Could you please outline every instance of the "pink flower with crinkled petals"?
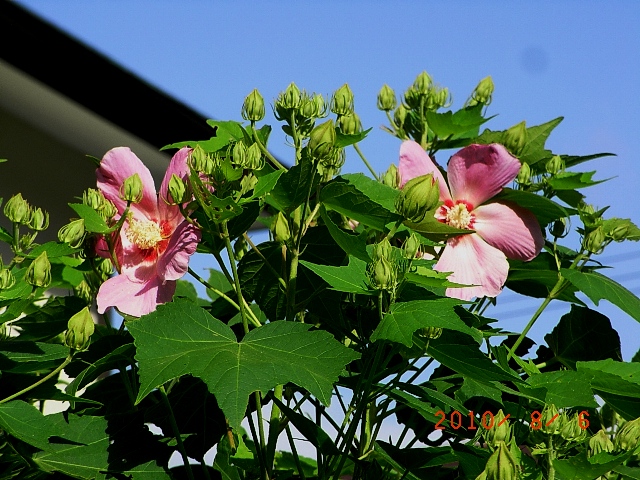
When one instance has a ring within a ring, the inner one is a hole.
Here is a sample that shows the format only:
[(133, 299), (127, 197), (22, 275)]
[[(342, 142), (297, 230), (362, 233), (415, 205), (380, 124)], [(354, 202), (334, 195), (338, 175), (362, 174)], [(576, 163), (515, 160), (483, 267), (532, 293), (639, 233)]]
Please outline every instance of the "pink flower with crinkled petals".
[(157, 305), (171, 300), (176, 288), (176, 281), (187, 272), (189, 258), (195, 251), (200, 238), (200, 231), (185, 220), (177, 205), (167, 205), (168, 185), (173, 173), (184, 179), (188, 174), (187, 158), (190, 150), (184, 147), (173, 156), (166, 172), (158, 196), (149, 170), (129, 148), (118, 146), (105, 154), (97, 171), (97, 185), (107, 199), (113, 202), (120, 217), (126, 208), (126, 202), (120, 198), (120, 191), (125, 179), (136, 173), (140, 176), (143, 186), (143, 195), (141, 201), (130, 206), (129, 213), (115, 242), (115, 254), (120, 270), (118, 275), (109, 279), (100, 287), (97, 297), (98, 313), (104, 313), (108, 307), (115, 307), (121, 312), (138, 317), (154, 311)]
[(521, 166), (519, 160), (514, 157), (500, 144), (482, 145), (470, 145), (452, 156), (448, 164), (449, 188), (440, 171), (419, 144), (413, 141), (404, 141), (400, 150), (399, 171), (401, 188), (410, 179), (430, 173), (439, 180), (440, 200), (445, 203), (437, 210), (435, 217), (440, 221), (456, 228), (472, 230), (476, 232), (449, 238), (434, 269), (443, 272), (452, 272), (449, 281), (474, 286), (446, 289), (447, 296), (467, 300), (483, 296), (494, 297), (499, 294), (507, 278), (509, 266), (507, 258), (529, 261), (538, 255), (544, 244), (544, 237), (536, 217), (529, 211), (511, 202), (499, 200), (490, 201), (507, 184), (515, 179)]

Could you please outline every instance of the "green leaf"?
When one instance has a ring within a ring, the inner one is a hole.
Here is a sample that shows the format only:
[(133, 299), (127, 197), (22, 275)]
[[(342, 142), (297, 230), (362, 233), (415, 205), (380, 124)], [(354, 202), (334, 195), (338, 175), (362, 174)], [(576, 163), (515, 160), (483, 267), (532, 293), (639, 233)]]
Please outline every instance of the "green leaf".
[(361, 174), (339, 176), (325, 185), (320, 194), (320, 200), (325, 206), (359, 222), (384, 232), (386, 224), (401, 220), (400, 216), (395, 213), (395, 198), (399, 195), (399, 191), (372, 180)]
[[(602, 452), (591, 459), (587, 459), (587, 452), (585, 448), (581, 453), (571, 458), (559, 460), (557, 459), (553, 460), (553, 464), (557, 472), (563, 480), (592, 480), (597, 478), (612, 470), (631, 456), (632, 452), (624, 453), (617, 455), (610, 454), (606, 452)], [(600, 461), (597, 463), (592, 463), (596, 458)]]
[(37, 342), (15, 341), (5, 340), (0, 343), (0, 358), (5, 358), (14, 362), (42, 362), (63, 359), (69, 355), (69, 348), (63, 345)]
[(313, 162), (309, 161), (304, 161), (294, 166), (286, 172), (280, 175), (274, 188), (271, 190), (269, 198), (275, 200), (279, 209), (291, 212), (305, 201), (310, 193), (314, 194), (314, 188), (320, 180), (320, 176), (316, 174), (316, 168)]
[(592, 176), (597, 172), (592, 171), (590, 172), (561, 172), (548, 179), (548, 183), (554, 190), (573, 190), (587, 187), (608, 181), (608, 179), (597, 181), (592, 180)]
[(536, 217), (541, 226), (543, 227), (555, 220), (561, 218), (568, 217), (569, 213), (565, 208), (553, 201), (545, 197), (528, 192), (505, 188), (493, 199), (497, 201), (509, 201), (515, 203), (519, 206), (530, 210)]
[(527, 384), (534, 388), (542, 388), (546, 389), (545, 402), (555, 404), (557, 408), (584, 407), (596, 408), (598, 405), (593, 396), (590, 381), (590, 376), (582, 372), (566, 370), (541, 373), (528, 378)]
[(343, 148), (350, 145), (357, 143), (363, 140), (373, 128), (369, 128), (356, 134), (349, 135), (338, 132), (336, 132), (336, 137), (335, 146), (339, 148)]
[(457, 372), (481, 382), (485, 383), (497, 380), (501, 380), (521, 382), (521, 380), (517, 375), (507, 372), (494, 363), (480, 350), (478, 345), (470, 336), (454, 331), (444, 330), (440, 338), (430, 341), (426, 352), (440, 363)]
[(640, 241), (640, 228), (636, 225), (629, 219), (623, 218), (614, 217), (604, 220), (602, 223), (603, 229), (606, 235), (613, 233), (617, 228), (622, 228), (627, 230), (624, 236), (624, 240)]
[(14, 400), (0, 405), (0, 427), (9, 434), (21, 440), (42, 450), (46, 450), (49, 446), (48, 438), (51, 436), (60, 436), (63, 432), (57, 427), (51, 416), (45, 416), (34, 406), (20, 400)]
[[(212, 286), (216, 288), (221, 292), (226, 293), (232, 290), (233, 288), (231, 284), (226, 277), (222, 272), (214, 269), (209, 269), (209, 274), (208, 283)], [(206, 292), (211, 300), (215, 300), (219, 298), (219, 295), (212, 290), (207, 288)]]
[(440, 113), (433, 111), (426, 112), (426, 119), (429, 127), (440, 139), (444, 139), (450, 136), (456, 138), (469, 138), (477, 135), (480, 126), (490, 119), (482, 117), (483, 105), (476, 105), (476, 106), (464, 108), (454, 113), (450, 111)]
[(482, 340), (482, 333), (467, 326), (454, 311), (454, 307), (463, 303), (457, 299), (442, 298), (434, 300), (413, 301), (394, 304), (389, 312), (385, 316), (371, 336), (370, 341), (387, 340), (403, 344), (408, 347), (413, 346), (413, 334), (421, 328), (434, 327), (444, 328), (461, 332), (469, 335), (479, 342)]
[(350, 256), (348, 266), (342, 266), (338, 267), (325, 265), (319, 265), (301, 260), (301, 264), (312, 271), (326, 282), (335, 290), (350, 293), (356, 293), (368, 295), (373, 295), (377, 292), (368, 288), (367, 265), (363, 260)]
[(617, 156), (613, 153), (600, 153), (584, 156), (560, 155), (565, 164), (567, 168), (574, 166), (587, 161), (608, 156)]
[(553, 352), (556, 359), (569, 368), (574, 369), (577, 361), (603, 360), (609, 358), (622, 362), (620, 339), (618, 334), (612, 327), (608, 318), (596, 311), (583, 307), (572, 305), (571, 311), (563, 316), (558, 324), (551, 333), (545, 336), (545, 340)]
[(84, 221), (86, 231), (94, 233), (105, 234), (110, 233), (116, 229), (112, 227), (109, 227), (99, 214), (94, 209), (87, 205), (81, 204), (68, 204)]
[(472, 378), (464, 375), (464, 381), (462, 386), (456, 393), (457, 398), (463, 403), (467, 401), (469, 398), (480, 397), (486, 398), (502, 405), (502, 398), (501, 391), (493, 386), (483, 383), (478, 382)]
[(240, 140), (244, 138), (243, 130), (241, 126), (238, 122), (228, 121), (223, 121), (207, 120), (207, 124), (214, 128), (214, 135), (209, 140), (197, 141), (186, 141), (178, 142), (164, 146), (160, 150), (177, 149), (187, 146), (193, 148), (199, 145), (205, 152), (210, 153), (217, 152), (231, 143), (231, 142)]
[(621, 474), (625, 478), (640, 480), (640, 468), (636, 467), (629, 467), (624, 465), (620, 465), (612, 470), (615, 472)]
[(37, 258), (45, 250), (49, 259), (57, 258), (76, 253), (78, 250), (73, 248), (68, 245), (63, 243), (55, 242), (51, 241), (37, 246), (25, 257), (30, 258)]
[(258, 178), (258, 181), (254, 188), (251, 198), (258, 198), (272, 191), (279, 179), (283, 172), (282, 170), (277, 170), (262, 176)]
[(631, 316), (631, 317), (640, 322), (640, 299), (627, 289), (613, 280), (596, 272), (582, 272), (575, 270), (562, 268), (561, 271), (562, 276), (587, 295), (594, 303), (597, 306), (600, 300), (604, 299), (609, 301)]
[(219, 472), (222, 480), (241, 480), (238, 470), (238, 467), (230, 464), (229, 460), (233, 450), (230, 444), (228, 435), (224, 435), (218, 445), (215, 459), (212, 467)]
[(162, 305), (154, 312), (126, 325), (134, 337), (137, 350), (136, 358), (139, 362), (141, 385), (136, 402), (137, 404), (155, 388), (172, 379), (188, 374), (201, 378), (216, 397), (230, 424), (236, 428), (244, 417), (249, 395), (255, 391), (266, 392), (277, 385), (292, 382), (308, 390), (326, 405), (330, 402), (333, 384), (347, 363), (357, 358), (357, 354), (336, 341), (330, 334), (322, 331), (309, 331), (310, 325), (290, 322), (273, 322), (251, 331), (238, 343), (232, 329), (189, 301), (181, 301)]
[(430, 288), (462, 287), (466, 285), (451, 282), (447, 278), (450, 274), (450, 272), (437, 272), (433, 270), (420, 269), (418, 273), (409, 272), (404, 274), (404, 280), (412, 283)]
[(338, 245), (348, 254), (352, 255), (357, 258), (368, 263), (371, 262), (371, 258), (370, 258), (366, 248), (366, 241), (365, 237), (350, 233), (339, 228), (328, 215), (326, 209), (322, 205), (320, 212), (322, 218), (329, 232)]
[(13, 243), (13, 237), (4, 227), (0, 226), (0, 241), (2, 241), (6, 243), (11, 244)]

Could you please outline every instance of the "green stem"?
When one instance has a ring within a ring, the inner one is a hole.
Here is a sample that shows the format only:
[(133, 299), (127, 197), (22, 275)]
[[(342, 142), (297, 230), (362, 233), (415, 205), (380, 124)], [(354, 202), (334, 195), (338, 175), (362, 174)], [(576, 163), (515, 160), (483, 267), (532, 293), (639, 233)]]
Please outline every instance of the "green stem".
[(548, 480), (555, 480), (555, 469), (553, 463), (554, 458), (555, 460), (555, 452), (553, 444), (553, 436), (548, 434), (547, 445), (547, 451), (548, 473)]
[(402, 225), (403, 221), (404, 220), (399, 220), (398, 223), (397, 221), (386, 236), (387, 240), (391, 240), (400, 226)]
[(33, 384), (10, 396), (0, 400), (0, 404), (3, 404), (12, 400), (33, 389), (47, 381), (55, 376), (61, 372), (72, 360), (73, 356), (73, 352), (70, 352), (66, 358), (63, 363), (50, 373)]
[[(271, 471), (274, 460), (277, 441), (280, 433), (280, 410), (275, 401), (272, 401), (271, 412), (269, 422), (268, 441), (266, 455), (267, 458), (266, 463)], [(283, 385), (277, 385), (274, 389), (274, 397), (281, 402), (283, 394)]]
[(356, 151), (362, 160), (373, 176), (376, 181), (380, 180), (378, 176), (375, 171), (362, 152), (356, 142), (353, 146)]
[(265, 466), (264, 474), (265, 478), (269, 478), (268, 472), (272, 469), (271, 464), (268, 463), (266, 458), (264, 458), (266, 450), (266, 440), (264, 426), (264, 421), (262, 411), (262, 401), (260, 392), (256, 391), (254, 394), (254, 398), (256, 405), (256, 410), (258, 422), (258, 429), (260, 441), (260, 450), (264, 459), (265, 463), (264, 468)]
[(287, 424), (285, 427), (285, 429), (289, 442), (296, 467), (300, 476), (301, 480), (307, 480), (303, 470), (297, 451), (295, 444), (289, 425)]
[(251, 127), (253, 135), (254, 140), (264, 155), (280, 170), (287, 171), (287, 168), (282, 165), (267, 149), (260, 140), (255, 127), (255, 122), (251, 122)]
[(241, 315), (245, 335), (249, 332), (248, 320), (246, 311), (244, 298), (242, 294), (240, 282), (232, 246), (230, 240), (230, 238), (227, 223), (228, 222), (224, 221), (222, 222), (223, 236), (228, 256), (232, 271), (235, 288), (238, 299), (238, 304)]
[(158, 389), (161, 395), (163, 402), (169, 413), (170, 424), (177, 442), (178, 448), (181, 454), (187, 475), (190, 480), (194, 480), (194, 476), (188, 458), (174, 414), (163, 384)]

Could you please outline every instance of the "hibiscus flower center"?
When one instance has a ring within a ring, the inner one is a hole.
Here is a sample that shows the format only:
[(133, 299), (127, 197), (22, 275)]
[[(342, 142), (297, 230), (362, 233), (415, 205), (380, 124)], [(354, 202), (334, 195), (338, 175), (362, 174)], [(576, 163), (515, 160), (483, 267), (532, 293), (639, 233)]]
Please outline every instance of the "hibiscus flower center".
[(436, 217), (440, 222), (445, 223), (455, 228), (462, 229), (472, 229), (475, 221), (475, 215), (472, 213), (473, 209), (473, 205), (464, 200), (458, 200), (454, 202), (452, 200), (448, 200), (436, 211)]
[(143, 250), (152, 249), (156, 247), (160, 242), (164, 240), (163, 233), (160, 225), (153, 221), (145, 220), (141, 221), (133, 219), (130, 219), (126, 235), (129, 240), (138, 247)]

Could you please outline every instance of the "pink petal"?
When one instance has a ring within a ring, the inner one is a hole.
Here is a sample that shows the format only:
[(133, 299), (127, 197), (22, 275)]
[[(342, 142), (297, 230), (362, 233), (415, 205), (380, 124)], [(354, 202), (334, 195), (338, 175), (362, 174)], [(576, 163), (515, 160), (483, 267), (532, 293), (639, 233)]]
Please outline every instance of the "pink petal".
[(476, 208), (473, 212), (476, 217), (473, 229), (488, 243), (500, 250), (509, 258), (527, 261), (531, 260), (539, 254), (544, 244), (544, 237), (540, 226), (535, 216), (528, 210), (510, 202), (492, 202)]
[(140, 176), (143, 186), (143, 197), (141, 202), (131, 205), (131, 211), (137, 216), (152, 219), (157, 219), (157, 198), (153, 179), (148, 169), (128, 147), (117, 147), (107, 152), (101, 161), (100, 166), (96, 171), (98, 188), (102, 191), (105, 197), (113, 202), (120, 213), (124, 211), (127, 203), (120, 198), (120, 190), (123, 184), (124, 180), (136, 173)]
[(158, 259), (157, 270), (159, 276), (166, 281), (179, 279), (187, 272), (189, 259), (192, 254), (195, 253), (198, 243), (201, 237), (200, 231), (184, 220), (177, 228), (172, 235), (166, 250)]
[(518, 159), (512, 156), (502, 145), (496, 144), (489, 145), (471, 145), (461, 150), (451, 157), (448, 166), (448, 177), (452, 196), (454, 200), (466, 200), (476, 207), (500, 192), (505, 185), (514, 180), (518, 173), (521, 165)]
[(142, 250), (130, 241), (126, 234), (128, 227), (128, 222), (125, 222), (119, 236), (120, 242), (115, 246), (116, 253), (122, 274), (127, 276), (129, 280), (135, 283), (145, 283), (150, 281), (153, 277), (157, 276), (157, 256), (153, 255), (149, 255), (149, 251)]
[(400, 180), (399, 188), (402, 188), (406, 182), (414, 178), (431, 173), (439, 182), (440, 194), (440, 200), (452, 199), (448, 189), (447, 184), (442, 174), (421, 146), (416, 141), (408, 140), (402, 143), (400, 150), (400, 156), (398, 169)]
[(103, 313), (110, 307), (116, 307), (120, 312), (134, 316), (139, 317), (155, 310), (158, 304), (165, 303), (171, 300), (175, 291), (176, 286), (176, 282), (163, 282), (157, 277), (151, 281), (146, 283), (141, 283), (131, 282), (126, 275), (119, 275), (109, 279), (101, 286), (97, 296), (98, 313)]
[(504, 254), (484, 241), (478, 234), (473, 233), (456, 237), (448, 240), (445, 248), (439, 260), (434, 269), (441, 272), (454, 272), (448, 277), (451, 282), (477, 286), (460, 288), (449, 288), (445, 291), (447, 296), (464, 300), (470, 300), (476, 297), (495, 297), (500, 293), (508, 274), (509, 265)]
[(189, 171), (187, 160), (191, 149), (187, 147), (184, 147), (175, 153), (171, 160), (164, 177), (160, 189), (158, 203), (158, 207), (162, 219), (170, 221), (174, 224), (178, 224), (178, 218), (180, 214), (178, 206), (171, 206), (167, 204), (169, 182), (174, 173), (181, 179), (186, 179), (188, 175)]

